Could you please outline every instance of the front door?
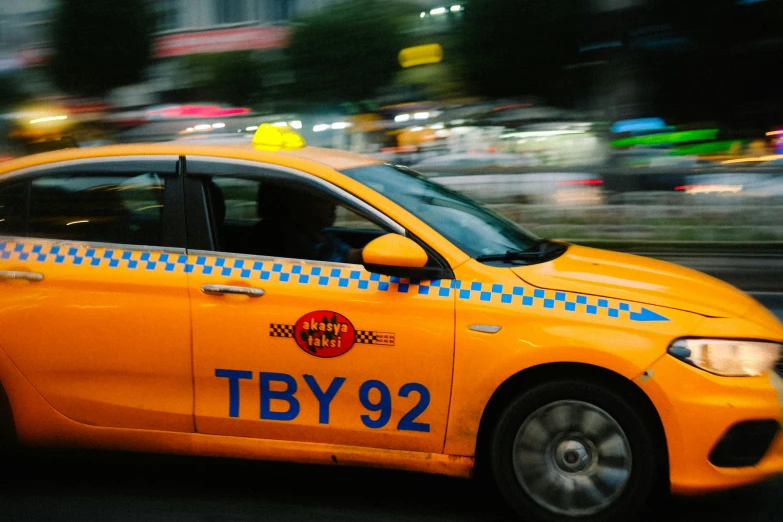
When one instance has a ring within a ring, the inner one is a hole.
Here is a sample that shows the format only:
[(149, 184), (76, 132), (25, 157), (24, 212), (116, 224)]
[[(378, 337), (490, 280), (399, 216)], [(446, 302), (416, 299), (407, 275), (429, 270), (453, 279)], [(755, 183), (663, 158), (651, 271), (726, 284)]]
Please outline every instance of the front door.
[[(188, 205), (213, 209), (211, 219), (201, 221), (214, 230), (214, 242), (222, 251), (189, 251), (197, 432), (204, 433), (433, 452), (442, 452), (450, 395), (453, 360), (454, 299), (450, 281), (424, 281), (414, 284), (368, 272), (355, 261), (360, 248), (371, 239), (387, 232), (388, 224), (375, 219), (364, 209), (362, 218), (322, 182), (318, 185), (305, 174), (285, 176), (265, 169), (188, 160), (188, 177), (204, 189), (190, 192)], [(306, 229), (314, 221), (321, 223), (312, 235)], [(207, 199), (207, 205), (191, 200), (198, 194)]]

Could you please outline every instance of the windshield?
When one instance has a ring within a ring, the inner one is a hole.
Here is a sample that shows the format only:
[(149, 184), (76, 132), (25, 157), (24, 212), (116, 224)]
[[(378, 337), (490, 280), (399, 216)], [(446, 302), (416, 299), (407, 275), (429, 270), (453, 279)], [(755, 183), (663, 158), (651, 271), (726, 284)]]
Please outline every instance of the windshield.
[(481, 206), (469, 198), (433, 182), (407, 168), (385, 164), (377, 164), (343, 170), (342, 173), (382, 194), (416, 216), (473, 258), (513, 251), (525, 251), (538, 248), (539, 242), (537, 238), (509, 220)]

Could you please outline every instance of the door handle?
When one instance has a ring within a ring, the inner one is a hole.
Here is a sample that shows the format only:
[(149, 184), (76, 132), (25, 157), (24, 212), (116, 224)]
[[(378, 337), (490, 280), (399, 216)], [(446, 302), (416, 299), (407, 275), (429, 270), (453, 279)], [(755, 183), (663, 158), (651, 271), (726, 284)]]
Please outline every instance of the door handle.
[(40, 273), (21, 271), (16, 271), (0, 270), (0, 279), (13, 280), (17, 279), (21, 280), (25, 280), (33, 282), (38, 282), (44, 280), (44, 275)]
[(224, 294), (246, 295), (250, 297), (259, 297), (263, 296), (265, 292), (261, 289), (241, 286), (235, 286), (216, 284), (204, 284), (201, 288), (204, 293), (215, 295)]

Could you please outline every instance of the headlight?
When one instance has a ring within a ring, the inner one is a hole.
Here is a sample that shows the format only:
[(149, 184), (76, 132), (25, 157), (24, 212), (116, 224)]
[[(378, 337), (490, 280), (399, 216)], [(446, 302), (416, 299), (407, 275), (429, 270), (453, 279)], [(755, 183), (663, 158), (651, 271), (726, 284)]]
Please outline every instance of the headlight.
[(711, 373), (724, 376), (757, 376), (767, 371), (772, 370), (781, 356), (781, 345), (776, 343), (738, 340), (710, 339), (677, 339), (669, 348), (668, 353), (686, 362)]

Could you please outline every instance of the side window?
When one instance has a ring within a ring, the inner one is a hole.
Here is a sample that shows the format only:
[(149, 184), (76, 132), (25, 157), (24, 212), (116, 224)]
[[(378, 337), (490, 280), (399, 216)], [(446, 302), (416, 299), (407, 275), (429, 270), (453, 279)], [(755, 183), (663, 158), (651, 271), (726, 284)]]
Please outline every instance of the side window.
[(17, 181), (0, 184), (0, 235), (25, 235), (25, 216), (26, 210), (24, 189), (26, 183), (22, 181)]
[(236, 253), (333, 262), (360, 262), (360, 251), (369, 241), (386, 233), (385, 229), (324, 192), (317, 191), (309, 187), (279, 180), (255, 180), (217, 176), (204, 181), (216, 238), (215, 243), (221, 251)]
[(131, 174), (125, 175), (112, 173), (107, 175), (89, 175), (69, 174), (45, 176), (33, 179), (30, 194), (30, 210), (28, 232), (30, 236), (56, 239), (91, 242), (106, 242), (139, 245), (162, 246), (162, 221), (164, 181), (157, 173)]

